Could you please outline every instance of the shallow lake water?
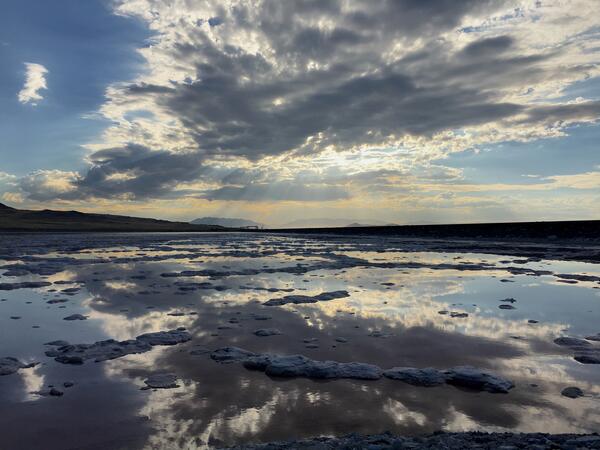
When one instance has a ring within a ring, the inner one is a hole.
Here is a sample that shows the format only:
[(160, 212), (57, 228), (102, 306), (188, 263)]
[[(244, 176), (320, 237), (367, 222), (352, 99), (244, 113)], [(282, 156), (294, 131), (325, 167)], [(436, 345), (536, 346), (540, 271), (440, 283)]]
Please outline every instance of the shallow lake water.
[[(198, 448), (356, 432), (371, 433), (427, 434), (437, 430), (589, 432), (600, 431), (600, 365), (576, 362), (572, 349), (553, 343), (560, 336), (584, 337), (600, 333), (600, 265), (487, 254), (423, 252), (399, 239), (233, 234), (69, 234), (0, 236), (0, 356), (38, 365), (0, 377), (0, 447), (9, 449), (118, 448)], [(396, 366), (447, 368), (469, 365), (513, 381), (515, 387), (505, 394), (476, 391), (448, 385), (420, 387), (383, 377), (377, 380), (281, 378), (246, 369), (241, 363), (222, 364), (211, 359), (211, 350), (233, 346), (254, 352), (287, 355), (301, 354), (315, 360), (370, 363), (388, 369)], [(127, 340), (149, 332), (173, 330), (184, 326), (193, 338), (189, 341), (107, 361), (65, 365), (46, 355), (49, 341), (63, 340), (75, 345), (108, 339)], [(306, 304), (264, 305), (267, 301), (291, 295), (312, 296), (344, 290), (348, 296)], [(177, 375), (177, 389), (144, 389), (144, 380), (157, 372)], [(586, 395), (575, 400), (560, 395), (565, 386), (579, 386)], [(281, 334), (259, 337), (254, 330), (277, 329)], [(47, 396), (49, 385), (59, 389), (63, 396)], [(86, 320), (63, 320), (74, 313), (84, 315)], [(37, 287), (27, 287), (21, 282), (43, 282)]]

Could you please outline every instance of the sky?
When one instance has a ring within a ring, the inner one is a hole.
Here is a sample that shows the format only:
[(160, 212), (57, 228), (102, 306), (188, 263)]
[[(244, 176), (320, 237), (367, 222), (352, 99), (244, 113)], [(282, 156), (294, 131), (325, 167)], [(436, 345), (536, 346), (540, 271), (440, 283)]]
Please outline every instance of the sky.
[(205, 216), (241, 217), (272, 225), (325, 218), (366, 223), (449, 223), (503, 221), (600, 219), (600, 16), (596, 0), (134, 0), (3, 0), (0, 18), (0, 201), (13, 207), (65, 209), (184, 220)]

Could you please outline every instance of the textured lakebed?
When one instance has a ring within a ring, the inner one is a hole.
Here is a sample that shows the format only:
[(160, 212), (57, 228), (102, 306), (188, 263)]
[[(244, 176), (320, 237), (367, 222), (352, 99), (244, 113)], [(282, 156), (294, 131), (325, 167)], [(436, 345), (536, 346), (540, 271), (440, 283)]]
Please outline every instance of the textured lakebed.
[[(546, 254), (540, 244), (530, 246), (494, 243), (487, 254), (483, 243), (431, 243), (390, 238), (235, 234), (75, 234), (35, 235), (0, 235), (0, 403), (2, 448), (204, 448), (343, 435), (354, 432), (373, 436), (386, 431), (405, 436), (425, 436), (437, 431), (589, 433), (600, 430), (600, 266), (587, 262), (595, 250), (554, 245)], [(381, 437), (355, 437), (347, 445), (361, 445)], [(449, 435), (458, 442), (475, 437), (466, 435)]]

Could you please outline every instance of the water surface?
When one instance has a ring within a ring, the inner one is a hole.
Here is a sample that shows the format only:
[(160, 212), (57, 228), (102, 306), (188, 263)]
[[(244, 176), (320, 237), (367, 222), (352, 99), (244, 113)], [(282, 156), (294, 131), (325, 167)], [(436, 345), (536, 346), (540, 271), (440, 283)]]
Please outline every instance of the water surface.
[[(419, 435), (439, 430), (598, 432), (600, 421), (600, 366), (576, 363), (570, 350), (552, 343), (559, 336), (585, 337), (600, 332), (600, 282), (563, 279), (556, 274), (600, 275), (599, 265), (486, 254), (422, 252), (398, 239), (271, 236), (252, 234), (84, 234), (18, 235), (0, 236), (0, 283), (47, 280), (49, 287), (0, 290), (0, 355), (41, 364), (0, 378), (0, 429), (4, 448), (193, 448), (337, 434), (390, 432)], [(231, 345), (257, 352), (300, 354), (319, 360), (354, 361), (376, 364), (385, 369), (396, 366), (448, 368), (468, 364), (513, 380), (516, 386), (507, 395), (470, 391), (446, 385), (426, 389), (383, 378), (379, 381), (279, 379), (232, 364), (218, 364), (200, 349), (212, 350)], [(74, 343), (91, 343), (105, 339), (129, 340), (143, 333), (184, 327), (194, 336), (190, 342), (99, 363), (90, 361), (78, 366), (61, 364), (46, 356), (47, 342), (59, 339)], [(264, 301), (292, 294), (311, 295), (346, 289), (349, 297), (303, 305), (263, 306)], [(179, 376), (178, 389), (140, 390), (149, 374), (166, 371)], [(559, 395), (565, 386), (580, 386), (587, 396), (574, 400)], [(252, 333), (259, 328), (278, 328), (283, 334), (259, 338)], [(65, 395), (53, 397), (36, 394), (51, 385), (59, 387)], [(87, 316), (87, 321), (64, 321), (64, 317), (77, 313)], [(515, 298), (512, 310), (499, 309), (505, 298)], [(467, 317), (452, 317), (439, 311), (467, 313)], [(74, 381), (74, 387), (63, 388), (64, 381)], [(309, 339), (317, 348), (306, 348)], [(267, 314), (270, 320), (255, 320)]]

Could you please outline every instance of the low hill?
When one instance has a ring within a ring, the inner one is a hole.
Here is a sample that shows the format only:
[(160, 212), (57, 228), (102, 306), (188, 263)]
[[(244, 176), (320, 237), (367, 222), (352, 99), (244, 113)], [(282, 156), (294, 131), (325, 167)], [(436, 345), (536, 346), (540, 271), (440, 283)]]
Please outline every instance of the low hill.
[(28, 231), (32, 232), (63, 231), (77, 232), (81, 231), (110, 232), (184, 232), (207, 231), (222, 231), (227, 229), (214, 225), (198, 225), (182, 222), (174, 222), (163, 220), (115, 215), (82, 213), (77, 211), (39, 210), (23, 210), (12, 208), (0, 203), (0, 231)]
[(239, 218), (232, 218), (210, 217), (204, 217), (193, 220), (189, 223), (195, 224), (206, 225), (216, 225), (224, 227), (234, 228), (251, 227), (258, 227), (260, 228), (264, 226), (263, 224), (250, 220)]
[(381, 224), (363, 223), (359, 223), (355, 222), (345, 226), (348, 228), (365, 227), (390, 226), (396, 226), (398, 225), (393, 223)]

